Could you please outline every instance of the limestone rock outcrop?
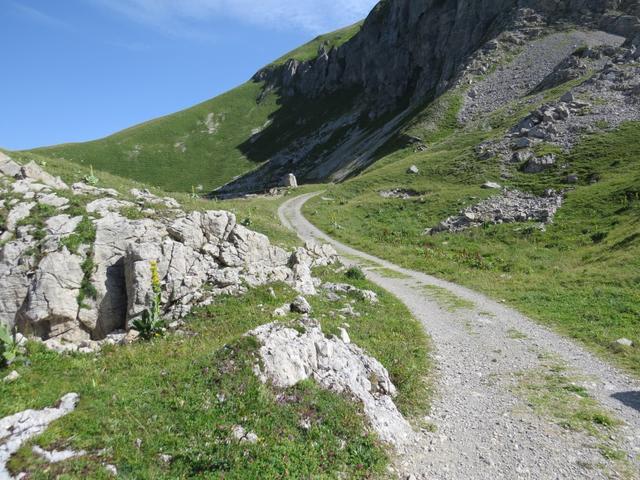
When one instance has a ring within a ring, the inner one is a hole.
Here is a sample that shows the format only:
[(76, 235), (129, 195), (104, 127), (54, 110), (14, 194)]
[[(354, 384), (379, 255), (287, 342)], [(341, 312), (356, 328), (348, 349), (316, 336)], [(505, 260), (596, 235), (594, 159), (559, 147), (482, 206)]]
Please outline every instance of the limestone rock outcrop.
[[(290, 252), (271, 244), (268, 238), (239, 224), (233, 214), (225, 211), (185, 212), (174, 199), (157, 197), (147, 190), (133, 190), (126, 196), (118, 192), (77, 183), (70, 189), (35, 165), (21, 166), (4, 156), (0, 161), (0, 171), (10, 173), (0, 176), (0, 198), (11, 194), (11, 207), (0, 232), (4, 242), (0, 247), (0, 323), (43, 340), (50, 348), (87, 351), (99, 348), (101, 344), (121, 341), (134, 320), (149, 308), (152, 298), (152, 264), (156, 265), (161, 285), (162, 314), (169, 320), (183, 319), (196, 305), (208, 305), (220, 294), (243, 294), (247, 288), (274, 282), (286, 282), (303, 295), (315, 295), (318, 282), (310, 275), (313, 267), (333, 263), (338, 257), (332, 247), (311, 245)], [(83, 212), (74, 211), (74, 217), (65, 213), (69, 208), (69, 199), (74, 197), (85, 206)], [(49, 200), (45, 209), (36, 209), (40, 194)]]
[(344, 393), (352, 396), (362, 403), (364, 411), (372, 426), (381, 439), (399, 449), (408, 444), (415, 438), (411, 427), (398, 410), (393, 401), (396, 391), (387, 371), (377, 360), (369, 356), (359, 347), (348, 341), (348, 336), (326, 338), (318, 324), (311, 320), (306, 320), (304, 324), (304, 333), (277, 323), (268, 324), (251, 331), (248, 335), (255, 337), (261, 344), (259, 352), (263, 368), (256, 367), (263, 382), (271, 382), (275, 387), (286, 388), (308, 379), (313, 379), (322, 387), (337, 393)]

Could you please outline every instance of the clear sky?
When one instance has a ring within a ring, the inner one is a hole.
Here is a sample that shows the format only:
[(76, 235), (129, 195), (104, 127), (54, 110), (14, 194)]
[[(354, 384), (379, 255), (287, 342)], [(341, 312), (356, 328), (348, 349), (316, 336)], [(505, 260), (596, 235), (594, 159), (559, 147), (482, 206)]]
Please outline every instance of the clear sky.
[(144, 121), (185, 108), (215, 96), (249, 79), (260, 67), (318, 35), (350, 24), (366, 16), (378, 0), (0, 0), (0, 146), (9, 149), (23, 149), (68, 142), (95, 139)]

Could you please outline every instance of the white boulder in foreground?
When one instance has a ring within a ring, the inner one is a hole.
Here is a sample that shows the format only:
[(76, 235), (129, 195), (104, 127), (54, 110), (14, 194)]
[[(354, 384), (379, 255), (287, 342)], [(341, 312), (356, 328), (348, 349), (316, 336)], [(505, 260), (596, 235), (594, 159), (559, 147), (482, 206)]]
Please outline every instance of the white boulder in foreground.
[(41, 410), (27, 410), (5, 418), (0, 419), (0, 480), (12, 479), (6, 467), (6, 465), (12, 455), (16, 453), (27, 441), (43, 433), (52, 422), (72, 412), (76, 407), (79, 401), (79, 395), (75, 393), (71, 393), (64, 396), (60, 401), (58, 407), (48, 408)]
[(396, 391), (387, 371), (377, 360), (369, 356), (360, 347), (337, 338), (326, 338), (319, 325), (306, 326), (305, 334), (277, 323), (272, 323), (260, 327), (248, 333), (259, 341), (262, 345), (259, 351), (263, 364), (263, 370), (259, 373), (263, 382), (271, 381), (276, 387), (286, 388), (308, 379), (314, 379), (319, 385), (336, 393), (346, 393), (361, 401), (371, 425), (382, 440), (399, 449), (410, 443), (414, 436), (412, 428), (399, 411), (393, 401)]

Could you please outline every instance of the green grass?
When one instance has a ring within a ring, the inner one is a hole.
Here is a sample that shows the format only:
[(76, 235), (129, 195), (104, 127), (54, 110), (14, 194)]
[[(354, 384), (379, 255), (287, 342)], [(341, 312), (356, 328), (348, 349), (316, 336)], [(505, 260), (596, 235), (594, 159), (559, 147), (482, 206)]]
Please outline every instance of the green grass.
[[(261, 384), (251, 371), (257, 359), (255, 342), (240, 335), (257, 326), (272, 321), (271, 311), (296, 295), (287, 286), (275, 285), (275, 299), (266, 287), (253, 290), (245, 297), (221, 297), (214, 305), (195, 311), (187, 323), (187, 333), (118, 348), (108, 348), (98, 356), (78, 354), (59, 356), (34, 343), (29, 345), (30, 366), (19, 366), (20, 380), (10, 384), (0, 383), (0, 418), (24, 409), (49, 407), (70, 390), (81, 394), (78, 410), (53, 424), (43, 435), (26, 446), (9, 462), (13, 472), (26, 471), (34, 478), (108, 478), (102, 464), (114, 464), (123, 478), (156, 479), (201, 478), (385, 478), (388, 455), (368, 429), (360, 406), (343, 397), (319, 389), (313, 382), (306, 382), (283, 392)], [(419, 325), (395, 298), (378, 290), (380, 303), (372, 306), (355, 296), (348, 299), (363, 316), (349, 320), (351, 338), (386, 365), (399, 391), (398, 405), (406, 415), (424, 416), (429, 397), (427, 379), (429, 371), (428, 342)], [(30, 452), (34, 443), (50, 449), (84, 449), (90, 453), (89, 457), (47, 467)], [(326, 334), (335, 330), (343, 323), (329, 313), (337, 306), (320, 296), (309, 298)], [(241, 444), (230, 439), (233, 425), (241, 425), (261, 438), (256, 445)], [(345, 276), (325, 268), (317, 273), (325, 280), (345, 282)], [(373, 288), (365, 280), (352, 282), (361, 288)], [(309, 431), (299, 426), (307, 418), (312, 423)], [(168, 464), (158, 460), (162, 454), (173, 457)]]
[(332, 48), (337, 48), (351, 39), (361, 30), (363, 20), (354, 24), (327, 34), (321, 35), (315, 38), (311, 41), (292, 51), (284, 55), (268, 66), (278, 66), (283, 64), (292, 59), (300, 61), (307, 61), (312, 60), (318, 57), (319, 49), (324, 45), (329, 52)]
[[(622, 423), (610, 412), (604, 409), (597, 400), (591, 397), (586, 389), (580, 384), (587, 380), (572, 376), (562, 364), (551, 362), (538, 369), (517, 373), (517, 383), (513, 392), (525, 399), (529, 407), (540, 416), (550, 419), (562, 428), (587, 434), (595, 441), (603, 459), (613, 462), (622, 479), (636, 478), (632, 472), (633, 468), (627, 460), (627, 455), (621, 450), (614, 439), (614, 435)], [(609, 470), (601, 463), (591, 467)]]
[[(609, 346), (618, 338), (625, 337), (640, 345), (640, 292), (638, 288), (640, 265), (640, 145), (637, 141), (640, 123), (628, 123), (616, 130), (588, 137), (571, 152), (559, 154), (558, 165), (569, 164), (571, 172), (579, 175), (580, 183), (567, 194), (566, 202), (546, 232), (540, 232), (531, 225), (519, 224), (488, 226), (458, 234), (423, 235), (423, 231), (465, 207), (496, 193), (480, 189), (484, 180), (499, 180), (498, 163), (495, 159), (483, 161), (477, 158), (473, 149), (480, 142), (500, 134), (501, 130), (465, 130), (452, 133), (436, 143), (426, 152), (415, 153), (407, 148), (382, 159), (359, 177), (327, 189), (326, 195), (335, 200), (327, 203), (316, 197), (305, 206), (305, 215), (323, 230), (343, 242), (405, 267), (420, 270), (474, 288), (506, 302), (532, 317), (585, 344), (601, 355), (640, 375), (640, 350), (636, 347), (617, 352)], [(562, 180), (566, 172), (557, 169), (538, 175), (524, 175), (513, 166), (513, 179), (499, 181), (504, 185), (538, 193), (548, 188), (565, 189)], [(377, 192), (398, 187), (427, 192), (424, 199), (406, 200), (382, 199)], [(406, 175), (406, 169), (414, 163), (421, 169), (420, 175)], [(592, 185), (590, 178), (600, 179)]]
[(445, 288), (434, 285), (423, 285), (422, 290), (426, 293), (428, 297), (435, 299), (436, 301), (441, 307), (450, 312), (455, 312), (461, 310), (470, 310), (474, 308), (475, 304), (454, 294)]
[[(160, 187), (168, 191), (190, 192), (193, 186), (201, 185), (205, 191), (209, 191), (256, 167), (256, 163), (245, 156), (240, 147), (252, 137), (252, 132), (265, 126), (270, 117), (278, 108), (275, 95), (268, 95), (260, 102), (256, 101), (262, 89), (262, 84), (249, 82), (220, 96), (183, 111), (130, 128), (103, 139), (85, 143), (67, 144), (38, 149), (34, 152), (50, 157), (67, 159), (88, 167), (92, 164), (96, 169), (131, 178), (151, 186)], [(211, 131), (206, 123), (209, 118)]]

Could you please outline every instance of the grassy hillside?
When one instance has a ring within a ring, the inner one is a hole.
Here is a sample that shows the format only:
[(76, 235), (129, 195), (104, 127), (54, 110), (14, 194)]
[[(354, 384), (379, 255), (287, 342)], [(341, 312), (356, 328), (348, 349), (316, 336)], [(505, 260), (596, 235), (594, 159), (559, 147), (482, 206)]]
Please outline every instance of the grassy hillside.
[[(324, 391), (311, 381), (283, 391), (262, 384), (253, 374), (257, 344), (241, 336), (254, 327), (273, 321), (272, 311), (298, 295), (284, 284), (275, 284), (273, 296), (269, 287), (254, 289), (242, 297), (222, 297), (209, 307), (194, 310), (187, 320), (186, 333), (107, 350), (98, 355), (59, 355), (31, 342), (26, 362), (10, 366), (20, 372), (20, 379), (12, 383), (0, 382), (0, 418), (30, 408), (42, 408), (54, 404), (63, 395), (73, 390), (82, 396), (78, 409), (20, 450), (9, 462), (13, 473), (26, 472), (30, 478), (49, 479), (113, 478), (104, 467), (115, 464), (121, 477), (147, 479), (216, 478), (387, 478), (389, 451), (370, 430), (361, 407), (345, 397)], [(324, 281), (345, 282), (378, 292), (380, 304), (370, 304), (353, 294), (347, 299), (362, 316), (349, 319), (351, 339), (384, 364), (398, 390), (397, 405), (406, 416), (419, 426), (429, 406), (429, 342), (419, 323), (397, 299), (364, 280), (350, 278), (327, 267), (313, 272)], [(277, 207), (287, 196), (225, 202), (204, 201), (182, 193), (176, 196), (186, 210), (223, 209), (234, 211), (242, 223), (269, 236), (274, 243), (290, 247), (299, 246), (300, 240), (277, 221)], [(70, 183), (80, 180), (91, 171), (87, 166), (28, 152), (11, 155), (19, 162), (34, 161)], [(336, 334), (344, 320), (334, 313), (338, 305), (321, 295), (308, 298), (326, 334)], [(89, 455), (49, 466), (31, 451), (33, 444), (52, 449), (85, 449)], [(124, 200), (130, 187), (145, 188), (144, 184), (94, 169), (100, 187), (119, 189)], [(244, 444), (232, 440), (231, 431), (237, 424), (258, 435), (258, 444)], [(8, 374), (10, 369), (0, 367), (0, 379)], [(154, 194), (165, 195), (162, 190), (151, 188)], [(291, 315), (281, 321), (294, 321), (296, 317)], [(309, 419), (311, 428), (301, 426)]]
[(319, 36), (309, 42), (279, 58), (270, 65), (275, 66), (283, 64), (290, 59), (295, 59), (301, 61), (306, 61), (311, 60), (317, 57), (320, 47), (324, 45), (328, 51), (345, 43), (355, 36), (362, 28), (363, 20), (355, 24), (333, 32)]
[[(123, 176), (174, 192), (190, 192), (192, 188), (200, 186), (207, 192), (254, 168), (265, 159), (265, 155), (252, 155), (251, 159), (245, 154), (252, 135), (269, 126), (270, 117), (280, 108), (276, 94), (261, 97), (263, 85), (259, 83), (249, 82), (215, 98), (183, 111), (144, 123), (125, 130), (103, 139), (85, 143), (66, 144), (38, 149), (33, 152), (46, 156), (64, 159), (96, 168), (117, 175)], [(347, 41), (359, 31), (361, 22), (332, 33), (320, 36), (308, 43), (276, 60), (273, 65), (284, 63), (288, 59), (309, 60), (317, 56), (319, 47), (325, 45), (331, 48)], [(275, 139), (280, 137), (275, 131)]]
[[(503, 129), (455, 131), (451, 129), (451, 117), (446, 108), (440, 111), (439, 127), (432, 136), (435, 140), (428, 152), (416, 153), (409, 149), (397, 151), (383, 158), (360, 177), (328, 189), (324, 195), (313, 200), (305, 207), (308, 218), (332, 235), (350, 244), (403, 265), (458, 282), (504, 300), (530, 316), (584, 343), (599, 353), (640, 374), (640, 248), (640, 146), (638, 139), (640, 124), (629, 123), (614, 131), (591, 135), (571, 153), (561, 153), (557, 165), (569, 164), (571, 171), (579, 174), (581, 183), (567, 193), (566, 202), (546, 232), (540, 232), (532, 223), (489, 226), (457, 234), (443, 233), (433, 236), (423, 236), (423, 231), (467, 206), (496, 193), (479, 188), (487, 180), (495, 180), (506, 186), (539, 193), (547, 188), (566, 189), (561, 179), (567, 174), (558, 167), (540, 175), (524, 175), (513, 168), (511, 181), (500, 180), (496, 160), (479, 160), (472, 148), (483, 140), (498, 135)], [(382, 198), (378, 192), (399, 187), (416, 190), (420, 196), (407, 200)], [(610, 345), (622, 336), (633, 340), (637, 347), (621, 348)], [(405, 170), (415, 163), (420, 169), (420, 175), (408, 175)], [(492, 122), (504, 127), (506, 119), (495, 117)]]
[(261, 90), (261, 84), (248, 83), (229, 92), (187, 110), (152, 121), (123, 131), (104, 139), (86, 143), (62, 145), (40, 149), (35, 152), (47, 156), (66, 159), (94, 167), (111, 173), (128, 177), (170, 191), (190, 191), (192, 187), (200, 185), (208, 191), (257, 166), (243, 155), (237, 147), (250, 138), (253, 131), (264, 126), (270, 116), (277, 108), (275, 96), (269, 96), (260, 103), (256, 100)]

